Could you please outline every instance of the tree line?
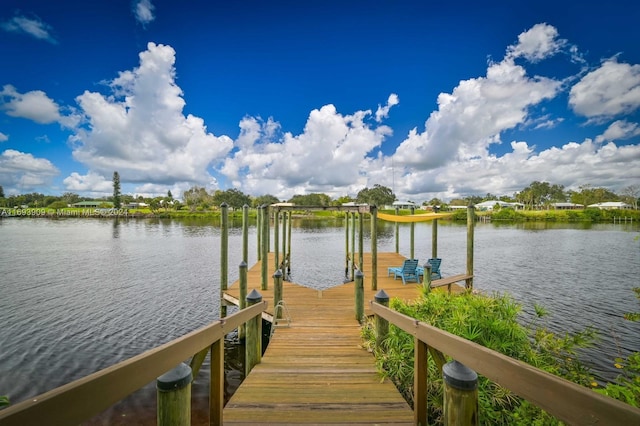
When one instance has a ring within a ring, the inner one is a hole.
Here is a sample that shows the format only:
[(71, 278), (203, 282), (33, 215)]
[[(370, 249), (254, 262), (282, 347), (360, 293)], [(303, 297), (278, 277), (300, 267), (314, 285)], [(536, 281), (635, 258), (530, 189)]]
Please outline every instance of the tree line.
[[(120, 194), (120, 176), (115, 171), (113, 181), (114, 191), (112, 197), (94, 198), (84, 198), (75, 193), (66, 192), (59, 196), (30, 193), (5, 197), (4, 189), (0, 185), (0, 207), (28, 206), (30, 208), (50, 208), (54, 209), (65, 208), (80, 201), (99, 201), (112, 202), (116, 208), (134, 203), (145, 203), (152, 211), (163, 209), (198, 211), (205, 211), (217, 208), (224, 202), (232, 209), (240, 209), (245, 205), (255, 208), (259, 206), (283, 202), (293, 203), (302, 206), (337, 206), (350, 202), (382, 206), (390, 205), (398, 199), (390, 188), (377, 184), (370, 188), (366, 187), (359, 191), (355, 198), (345, 195), (334, 199), (324, 193), (297, 194), (287, 200), (281, 200), (273, 195), (250, 196), (237, 189), (218, 190), (210, 191), (200, 186), (194, 186), (182, 193), (182, 200), (175, 199), (169, 190), (166, 196), (148, 197)], [(570, 202), (584, 206), (607, 201), (623, 201), (637, 209), (640, 193), (640, 185), (632, 185), (624, 188), (617, 194), (605, 188), (583, 185), (577, 190), (565, 190), (564, 186), (545, 182), (534, 181), (528, 186), (510, 196), (506, 195), (498, 196), (490, 193), (454, 199), (447, 203), (437, 198), (421, 201), (405, 200), (417, 205), (442, 207), (473, 204), (489, 200), (497, 200), (507, 202), (518, 202), (524, 204), (526, 209), (544, 208), (553, 203)]]

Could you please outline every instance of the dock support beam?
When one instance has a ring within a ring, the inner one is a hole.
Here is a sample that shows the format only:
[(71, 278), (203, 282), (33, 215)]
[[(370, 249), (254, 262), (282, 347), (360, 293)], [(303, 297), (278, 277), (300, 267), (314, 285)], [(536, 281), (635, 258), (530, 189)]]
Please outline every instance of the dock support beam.
[(270, 223), (268, 206), (264, 205), (261, 206), (262, 214), (262, 228), (260, 231), (262, 235), (261, 242), (261, 255), (262, 259), (261, 264), (261, 290), (264, 291), (268, 289), (268, 263), (269, 237), (269, 233)]
[(220, 205), (221, 211), (221, 238), (220, 261), (220, 302), (221, 300), (220, 309), (220, 317), (223, 318), (227, 316), (227, 308), (223, 301), (223, 294), (228, 288), (228, 233), (229, 229), (228, 222), (228, 206), (225, 202)]
[(351, 213), (351, 256), (352, 260), (351, 265), (351, 273), (350, 277), (352, 281), (355, 279), (355, 241), (356, 219), (356, 215), (355, 213)]
[(249, 206), (245, 204), (243, 207), (242, 218), (242, 261), (248, 264), (248, 239), (249, 217)]
[[(411, 259), (415, 259), (415, 222), (412, 221), (410, 224), (410, 257)], [(410, 211), (410, 215), (414, 215), (415, 211), (415, 207), (411, 205)]]
[[(242, 261), (239, 266), (239, 309), (241, 310), (245, 308), (247, 303), (246, 303), (248, 280), (248, 266), (246, 262)], [(246, 334), (246, 326), (243, 324), (238, 327), (238, 331), (239, 339), (244, 339)]]
[(470, 426), (479, 425), (478, 412), (478, 377), (476, 372), (454, 360), (444, 365), (442, 369), (444, 385), (444, 404), (443, 408), (444, 424), (448, 426), (455, 426), (459, 425)]
[(377, 226), (377, 206), (371, 206), (371, 258), (372, 266), (371, 279), (372, 277), (371, 286), (371, 290), (377, 290)]
[(467, 208), (467, 259), (466, 274), (472, 277), (465, 280), (465, 287), (468, 291), (473, 290), (474, 259), (474, 238), (475, 216), (475, 208), (473, 204), (470, 204)]
[[(261, 315), (258, 315), (247, 322), (245, 349), (245, 377), (249, 374), (255, 365), (259, 364), (261, 361), (262, 349), (262, 320)], [(262, 296), (255, 288), (247, 297), (247, 306), (252, 306), (258, 303), (262, 302)]]
[(355, 317), (358, 322), (362, 323), (364, 315), (364, 275), (359, 269), (355, 274)]
[(432, 222), (432, 258), (436, 258), (438, 257), (437, 253), (438, 249), (438, 220), (434, 219)]
[(275, 314), (274, 321), (274, 325), (276, 319), (282, 319), (282, 311), (279, 309), (275, 309), (278, 305), (283, 299), (283, 274), (281, 270), (277, 269), (273, 276), (274, 282), (274, 302), (273, 300)]
[[(399, 223), (397, 220), (395, 223), (395, 253), (399, 253)], [(395, 215), (398, 216), (399, 214), (399, 206), (396, 206), (395, 209)]]
[[(381, 349), (384, 341), (387, 337), (389, 332), (389, 321), (376, 314), (375, 319), (376, 345), (376, 348)], [(390, 299), (387, 293), (382, 289), (378, 291), (374, 297), (375, 302), (383, 306), (388, 307)]]

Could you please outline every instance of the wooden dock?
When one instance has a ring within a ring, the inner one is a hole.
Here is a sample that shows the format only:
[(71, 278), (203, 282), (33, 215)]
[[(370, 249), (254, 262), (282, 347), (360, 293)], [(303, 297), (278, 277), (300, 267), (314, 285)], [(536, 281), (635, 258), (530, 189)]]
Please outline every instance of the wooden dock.
[[(223, 416), (225, 424), (347, 424), (351, 423), (370, 424), (414, 424), (414, 415), (408, 404), (389, 380), (382, 380), (376, 370), (374, 356), (361, 346), (360, 326), (355, 316), (355, 291), (353, 282), (320, 291), (285, 281), (283, 288), (283, 298), (291, 318), (290, 327), (278, 327), (272, 337), (262, 360), (245, 379), (225, 407)], [(364, 255), (365, 310), (377, 291), (383, 288), (390, 297), (414, 299), (419, 296), (419, 284), (413, 283), (404, 286), (401, 281), (387, 276), (387, 267), (401, 265), (405, 257), (395, 253), (378, 253), (378, 289), (371, 290), (371, 263), (369, 254)], [(269, 279), (269, 290), (260, 291), (260, 261), (248, 271), (248, 290), (257, 289), (269, 304), (270, 314), (273, 315), (273, 280)], [(232, 301), (238, 299), (239, 291), (237, 281), (226, 291), (225, 298)], [(269, 253), (269, 276), (274, 274), (273, 254)]]

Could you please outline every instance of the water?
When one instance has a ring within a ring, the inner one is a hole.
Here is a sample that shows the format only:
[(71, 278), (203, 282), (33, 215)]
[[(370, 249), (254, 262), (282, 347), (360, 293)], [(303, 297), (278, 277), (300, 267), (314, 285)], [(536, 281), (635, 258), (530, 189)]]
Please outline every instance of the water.
[[(201, 220), (173, 221), (169, 220), (37, 219), (20, 218), (0, 220), (0, 392), (17, 402), (82, 377), (162, 344), (219, 318), (220, 225)], [(586, 229), (571, 225), (513, 225), (477, 224), (475, 238), (475, 288), (487, 292), (509, 293), (524, 306), (523, 317), (530, 316), (535, 303), (543, 306), (551, 313), (544, 324), (557, 331), (576, 331), (591, 326), (599, 330), (601, 340), (583, 356), (600, 379), (613, 379), (616, 375), (613, 358), (640, 350), (640, 324), (622, 320), (622, 313), (640, 310), (630, 288), (640, 285), (640, 244), (637, 225), (595, 225)], [(292, 236), (292, 279), (318, 289), (340, 284), (344, 277), (344, 229), (339, 221), (295, 221)], [(466, 255), (466, 227), (441, 221), (438, 234), (438, 255), (443, 258), (442, 271), (445, 276), (465, 272)], [(90, 423), (109, 424), (128, 415), (148, 415), (150, 424), (155, 421), (155, 391), (152, 383)], [(229, 283), (237, 279), (241, 257), (241, 230), (237, 218), (229, 238)], [(242, 380), (240, 346), (229, 343), (227, 350), (227, 394)], [(422, 261), (431, 256), (431, 223), (415, 226), (415, 255)], [(394, 224), (381, 224), (378, 233), (378, 251), (395, 251)], [(208, 384), (199, 378), (192, 389), (196, 405), (206, 406)], [(409, 256), (409, 224), (402, 224), (400, 253)], [(249, 239), (249, 266), (256, 262), (256, 235), (252, 226)], [(365, 252), (370, 250), (367, 222), (365, 232)], [(208, 361), (199, 377), (208, 376)]]

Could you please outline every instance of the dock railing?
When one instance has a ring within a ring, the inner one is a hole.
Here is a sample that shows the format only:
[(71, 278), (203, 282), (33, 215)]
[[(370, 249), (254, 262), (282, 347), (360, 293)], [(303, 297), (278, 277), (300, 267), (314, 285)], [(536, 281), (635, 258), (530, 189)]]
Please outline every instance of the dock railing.
[(260, 302), (167, 343), (85, 377), (24, 401), (15, 404), (0, 411), (0, 426), (15, 426), (46, 424), (51, 426), (77, 424), (87, 421), (135, 391), (145, 386), (206, 348), (211, 348), (210, 407), (210, 425), (222, 424), (222, 416), (224, 401), (224, 337), (243, 324), (261, 315), (266, 308), (267, 302)]
[(389, 323), (414, 336), (415, 352), (414, 391), (414, 416), (416, 425), (427, 425), (427, 358), (430, 348), (442, 354), (448, 355), (460, 363), (536, 405), (545, 411), (568, 424), (577, 425), (640, 425), (640, 409), (603, 395), (482, 346), (392, 310), (377, 301), (370, 301), (371, 311), (376, 315), (376, 322), (384, 335)]

